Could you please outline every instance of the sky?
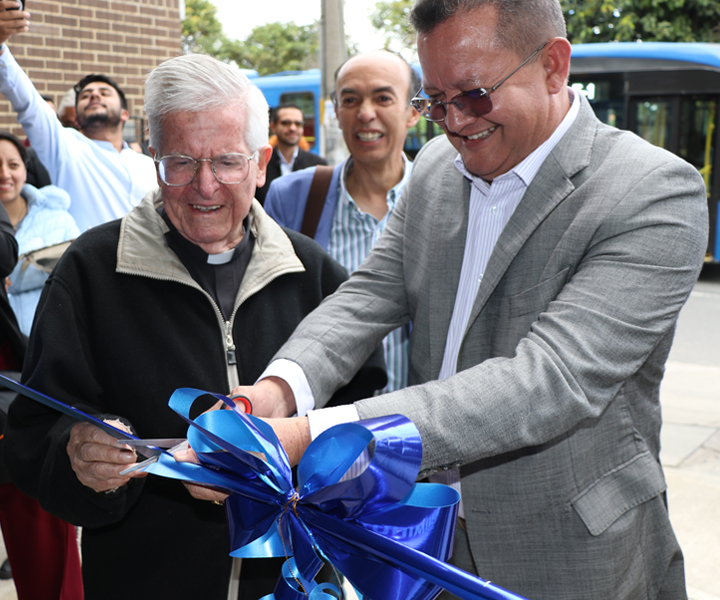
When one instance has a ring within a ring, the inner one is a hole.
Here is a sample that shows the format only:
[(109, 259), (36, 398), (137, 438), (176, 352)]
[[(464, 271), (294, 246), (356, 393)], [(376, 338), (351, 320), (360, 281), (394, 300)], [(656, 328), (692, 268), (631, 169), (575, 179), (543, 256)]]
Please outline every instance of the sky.
[[(211, 0), (218, 8), (218, 18), (223, 25), (224, 33), (230, 38), (245, 39), (254, 27), (275, 21), (286, 22), (294, 21), (297, 25), (307, 25), (320, 18), (321, 10), (321, 0)], [(377, 34), (370, 23), (370, 15), (373, 11), (377, 0), (347, 0), (344, 6), (345, 32), (359, 47), (359, 51), (369, 51), (383, 46), (383, 37)]]

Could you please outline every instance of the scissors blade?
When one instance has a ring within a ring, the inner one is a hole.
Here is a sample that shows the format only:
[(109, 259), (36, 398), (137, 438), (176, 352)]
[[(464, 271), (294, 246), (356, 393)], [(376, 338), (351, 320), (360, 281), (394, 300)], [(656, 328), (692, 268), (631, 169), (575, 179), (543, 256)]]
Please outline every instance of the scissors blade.
[(130, 446), (134, 448), (139, 453), (146, 457), (157, 456), (165, 449), (174, 447), (185, 442), (186, 438), (150, 438), (146, 439), (116, 439), (118, 444)]
[[(172, 455), (177, 451), (183, 449), (187, 449), (189, 446), (187, 439), (180, 439), (176, 440), (170, 439), (161, 439), (149, 441), (160, 441), (161, 443), (175, 441), (180, 442), (165, 450), (158, 448), (146, 448), (155, 453), (145, 460), (135, 464), (120, 472), (120, 475), (128, 474), (140, 470), (153, 463), (158, 461), (159, 457), (162, 453), (166, 453)], [(124, 440), (118, 440), (119, 443), (124, 443)], [(138, 449), (138, 452), (142, 453), (143, 451)], [(138, 442), (143, 440), (137, 440)]]

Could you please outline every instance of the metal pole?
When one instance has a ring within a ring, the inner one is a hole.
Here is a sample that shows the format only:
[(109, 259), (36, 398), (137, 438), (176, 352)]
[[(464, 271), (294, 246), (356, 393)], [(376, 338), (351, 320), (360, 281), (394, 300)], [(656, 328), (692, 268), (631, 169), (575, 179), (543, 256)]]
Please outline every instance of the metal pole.
[(329, 99), (331, 93), (334, 89), (334, 74), (347, 58), (347, 50), (345, 40), (343, 8), (343, 0), (321, 0), (320, 45), (321, 58), (320, 63), (322, 76), (321, 80), (322, 106), (321, 113), (322, 121), (320, 147), (320, 151), (332, 164), (342, 159), (346, 152), (341, 133), (338, 128)]

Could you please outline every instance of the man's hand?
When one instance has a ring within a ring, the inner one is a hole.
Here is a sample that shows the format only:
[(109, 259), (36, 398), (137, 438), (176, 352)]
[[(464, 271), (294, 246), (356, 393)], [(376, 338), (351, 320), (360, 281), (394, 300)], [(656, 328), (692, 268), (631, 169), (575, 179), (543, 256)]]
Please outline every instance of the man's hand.
[(268, 377), (251, 386), (238, 386), (232, 390), (231, 396), (243, 395), (251, 401), (253, 408), (252, 412), (253, 416), (265, 418), (279, 418), (288, 417), (296, 412), (296, 407), (294, 395), (290, 387), (284, 380), (277, 377)]
[(294, 418), (274, 419), (266, 419), (266, 421), (273, 429), (281, 444), (287, 453), (290, 464), (293, 467), (297, 465), (305, 451), (311, 442), (310, 430), (307, 417), (292, 417)]
[(116, 439), (101, 429), (83, 421), (73, 426), (67, 448), (73, 470), (81, 483), (97, 492), (103, 492), (113, 490), (126, 484), (132, 477), (143, 477), (148, 473), (134, 473), (127, 476), (120, 476), (120, 472), (137, 461), (137, 454), (128, 446), (124, 447), (116, 443)]
[[(307, 417), (297, 417), (281, 419), (266, 419), (267, 423), (271, 425), (288, 456), (291, 466), (296, 466), (311, 440)], [(182, 482), (193, 497), (197, 499), (223, 503), (229, 495), (225, 492), (197, 484)], [(196, 453), (191, 449), (175, 452), (174, 456), (177, 461), (199, 463)]]
[(27, 32), (29, 28), (30, 13), (26, 11), (21, 10), (21, 3), (14, 0), (0, 0), (0, 43), (4, 43), (13, 35), (18, 33)]
[[(208, 487), (193, 483), (183, 482), (183, 483), (193, 497), (197, 499), (211, 501), (222, 504), (229, 495), (224, 492)], [(187, 450), (180, 450), (175, 452), (173, 456), (179, 462), (191, 462), (199, 465), (199, 461), (196, 454), (192, 449), (188, 448)]]

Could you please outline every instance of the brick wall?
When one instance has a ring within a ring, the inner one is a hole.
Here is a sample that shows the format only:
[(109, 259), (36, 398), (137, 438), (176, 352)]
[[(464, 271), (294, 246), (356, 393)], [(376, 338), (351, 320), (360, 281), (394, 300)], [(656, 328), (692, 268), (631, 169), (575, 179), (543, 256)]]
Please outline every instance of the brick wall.
[[(144, 119), (143, 108), (144, 78), (150, 70), (167, 58), (181, 54), (179, 0), (26, 0), (26, 9), (32, 14), (30, 31), (14, 36), (8, 42), (11, 51), (33, 82), (40, 93), (50, 95), (58, 105), (64, 93), (85, 75), (91, 73), (105, 74), (115, 79), (126, 94), (130, 116)], [(0, 128), (9, 130), (21, 137), (25, 137), (9, 103), (0, 96)], [(139, 125), (141, 121), (137, 120), (137, 135), (143, 135)]]

